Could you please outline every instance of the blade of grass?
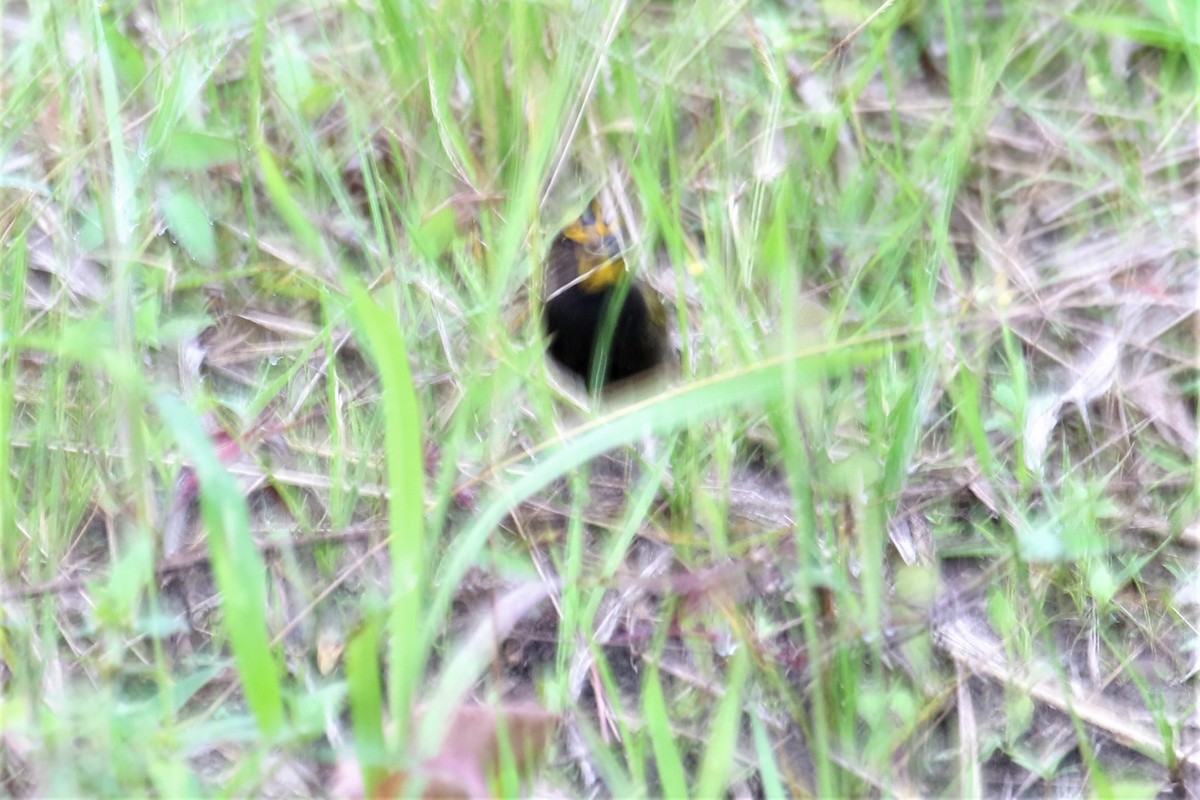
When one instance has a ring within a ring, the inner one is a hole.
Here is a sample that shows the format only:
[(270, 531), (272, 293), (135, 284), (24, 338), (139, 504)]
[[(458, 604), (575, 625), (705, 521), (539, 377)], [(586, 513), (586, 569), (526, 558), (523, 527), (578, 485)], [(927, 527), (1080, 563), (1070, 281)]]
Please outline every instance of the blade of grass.
[(643, 710), (654, 756), (654, 762), (664, 797), (688, 798), (686, 774), (683, 763), (676, 745), (663, 692), (658, 665), (654, 664), (647, 670), (642, 686)]
[(379, 669), (379, 640), (382, 626), (380, 618), (366, 620), (351, 636), (346, 646), (345, 662), (355, 750), (362, 772), (365, 797), (373, 797), (379, 782), (387, 775), (384, 766), (387, 752), (384, 737), (382, 713), (383, 699)]
[(413, 695), (423, 672), (431, 641), (421, 636), (426, 583), (426, 561), (429, 551), (424, 534), (424, 462), (422, 440), (422, 415), (409, 364), (407, 344), (395, 317), (384, 310), (357, 281), (347, 278), (347, 289), (351, 299), (350, 316), (359, 337), (368, 347), (378, 369), (383, 389), (382, 406), (385, 423), (385, 450), (390, 501), (389, 514), (390, 548), (392, 563), (392, 603), (389, 623), (390, 653), (389, 685), (392, 717), (398, 732), (397, 748), (405, 745)]
[(323, 242), (319, 233), (295, 197), (292, 190), (268, 147), (263, 142), (257, 149), (260, 169), (264, 186), (275, 206), (276, 210), (309, 254), (318, 257), (325, 256)]
[(14, 239), (11, 259), (3, 272), (6, 285), (0, 285), (0, 294), (8, 298), (7, 302), (0, 304), (0, 426), (0, 568), (5, 575), (14, 573), (19, 567), (17, 560), (21, 541), (16, 522), (16, 498), (10, 472), (12, 449), (9, 445), (12, 439), (13, 392), (17, 386), (17, 369), (19, 361), (18, 337), (22, 327), (26, 274), (26, 258), (25, 237), (23, 233)]
[(160, 416), (191, 462), (199, 479), (201, 509), (215, 577), (237, 668), (247, 700), (262, 734), (269, 739), (281, 733), (285, 722), (278, 666), (272, 655), (266, 620), (265, 565), (251, 537), (247, 504), (238, 483), (223, 466), (210, 438), (195, 415), (174, 395), (161, 392), (153, 399)]
[(777, 400), (783, 393), (782, 369), (791, 360), (812, 360), (814, 368), (819, 365), (833, 367), (847, 363), (868, 363), (878, 351), (878, 345), (860, 343), (857, 347), (842, 343), (835, 352), (831, 347), (815, 349), (798, 355), (766, 361), (748, 368), (694, 383), (637, 403), (580, 427), (521, 477), (500, 491), (480, 509), (473, 523), (460, 534), (440, 568), (435, 591), (427, 608), (423, 648), (427, 650), (438, 636), (457, 586), (475, 560), (487, 539), (512, 506), (522, 501), (547, 484), (598, 455), (651, 434), (673, 431), (709, 418), (721, 411), (748, 404), (760, 404)]
[(763, 788), (763, 796), (769, 800), (781, 800), (787, 796), (781, 781), (778, 766), (762, 719), (758, 715), (750, 714), (750, 720), (755, 748), (758, 758), (760, 775)]
[(736, 749), (742, 714), (742, 691), (751, 667), (751, 660), (747, 648), (743, 645), (738, 647), (729, 668), (725, 692), (711, 725), (695, 793), (696, 797), (717, 797), (726, 795), (728, 778)]

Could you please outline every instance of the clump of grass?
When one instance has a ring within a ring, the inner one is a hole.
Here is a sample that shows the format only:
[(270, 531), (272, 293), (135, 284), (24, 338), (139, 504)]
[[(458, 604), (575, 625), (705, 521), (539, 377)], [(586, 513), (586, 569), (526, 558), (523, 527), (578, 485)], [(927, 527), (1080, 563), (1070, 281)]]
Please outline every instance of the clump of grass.
[[(1082, 790), (1115, 797), (1182, 787), (1193, 769), (1196, 438), (1194, 35), (1169, 4), (1058, 12), (1029, 3), (834, 5), (492, 4), (280, 8), (87, 6), (66, 1), (6, 15), (0, 34), (0, 232), (0, 529), (3, 788), (10, 794), (356, 793), (439, 786), (447, 767), (475, 791), (635, 796), (958, 794)], [(672, 307), (679, 373), (649, 394), (608, 403), (581, 401), (545, 363), (537, 320), (538, 263), (550, 235), (601, 187), (614, 196), (635, 267)], [(445, 727), (454, 719), (489, 728), (470, 745)]]

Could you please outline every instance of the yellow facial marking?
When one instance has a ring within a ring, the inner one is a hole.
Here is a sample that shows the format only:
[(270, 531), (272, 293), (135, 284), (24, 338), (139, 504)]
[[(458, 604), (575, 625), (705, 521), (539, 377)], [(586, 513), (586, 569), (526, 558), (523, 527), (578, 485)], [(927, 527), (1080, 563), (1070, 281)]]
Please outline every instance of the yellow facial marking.
[(598, 199), (594, 199), (580, 216), (563, 229), (563, 234), (572, 240), (585, 245), (594, 245), (600, 240), (613, 234), (613, 228), (604, 220), (603, 211)]
[(620, 246), (614, 235), (614, 228), (605, 221), (599, 199), (594, 199), (580, 216), (563, 229), (563, 235), (578, 244), (578, 271), (582, 287), (589, 292), (599, 292), (617, 283), (625, 274), (625, 264), (620, 255)]
[(583, 277), (581, 284), (584, 289), (589, 292), (598, 292), (616, 284), (623, 276), (625, 272), (625, 264), (622, 258), (618, 257), (608, 258), (591, 258), (586, 253), (580, 260), (580, 273)]

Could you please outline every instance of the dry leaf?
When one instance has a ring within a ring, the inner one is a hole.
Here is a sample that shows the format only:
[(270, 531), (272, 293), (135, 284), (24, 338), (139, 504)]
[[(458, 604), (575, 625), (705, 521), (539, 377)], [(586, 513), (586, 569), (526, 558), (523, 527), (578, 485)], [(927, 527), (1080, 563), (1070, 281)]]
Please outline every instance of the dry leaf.
[(329, 675), (336, 667), (340, 660), (345, 648), (345, 640), (340, 632), (329, 628), (323, 628), (318, 636), (316, 660), (319, 673), (324, 676)]
[[(509, 762), (523, 779), (533, 773), (544, 757), (560, 718), (535, 704), (514, 704), (495, 707), (471, 704), (460, 708), (451, 719), (451, 733), (436, 755), (424, 761), (416, 768), (389, 773), (370, 796), (377, 799), (404, 797), (407, 789), (416, 789), (419, 783), (421, 798), (480, 798), (494, 796), (490, 787)], [(330, 787), (330, 796), (340, 798), (361, 798), (365, 796), (360, 765), (347, 759), (338, 765)], [(419, 721), (425, 710), (418, 708), (415, 721)]]

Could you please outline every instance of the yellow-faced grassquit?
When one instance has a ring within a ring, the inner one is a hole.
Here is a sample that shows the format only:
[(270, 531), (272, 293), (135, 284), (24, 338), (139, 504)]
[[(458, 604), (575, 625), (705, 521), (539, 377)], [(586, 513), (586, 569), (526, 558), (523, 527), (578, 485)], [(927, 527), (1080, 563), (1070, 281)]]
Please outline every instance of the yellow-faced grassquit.
[(617, 237), (605, 220), (598, 198), (593, 200), (581, 215), (556, 235), (546, 259), (546, 296), (543, 317), (551, 357), (561, 366), (582, 379), (590, 392), (596, 390), (653, 369), (664, 362), (668, 353), (665, 310), (656, 293), (628, 274)]

